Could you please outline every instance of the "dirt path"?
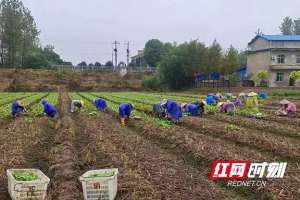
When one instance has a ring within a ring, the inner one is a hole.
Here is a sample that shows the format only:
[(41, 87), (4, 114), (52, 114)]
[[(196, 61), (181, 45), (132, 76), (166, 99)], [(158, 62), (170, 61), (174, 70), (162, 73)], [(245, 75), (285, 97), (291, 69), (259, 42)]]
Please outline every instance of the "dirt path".
[(61, 119), (57, 123), (56, 127), (57, 129), (56, 134), (54, 139), (55, 143), (50, 152), (50, 169), (49, 169), (51, 176), (51, 186), (50, 184), (48, 199), (55, 200), (55, 199), (60, 200), (71, 200), (82, 199), (82, 193), (77, 179), (79, 174), (76, 151), (75, 148), (75, 138), (74, 121), (72, 120), (68, 109), (70, 100), (69, 99), (67, 93), (62, 92), (60, 95), (60, 109)]
[[(107, 114), (103, 114), (98, 118), (89, 117), (86, 122), (86, 133), (96, 141), (96, 146), (102, 150), (104, 154), (108, 155), (115, 165), (113, 166), (119, 168), (121, 174), (119, 183), (121, 192), (130, 190), (134, 190), (134, 194), (138, 194), (143, 187), (148, 183), (146, 189), (150, 186), (153, 191), (150, 195), (139, 196), (139, 198), (127, 198), (130, 199), (229, 199), (231, 198), (211, 182), (208, 181), (206, 172), (196, 170), (188, 166), (182, 158), (166, 152), (156, 145), (139, 136), (139, 134), (127, 128), (121, 127), (115, 118)], [(132, 171), (136, 173), (136, 176), (141, 178), (142, 182), (132, 182), (131, 185), (126, 182), (126, 178), (129, 179)]]

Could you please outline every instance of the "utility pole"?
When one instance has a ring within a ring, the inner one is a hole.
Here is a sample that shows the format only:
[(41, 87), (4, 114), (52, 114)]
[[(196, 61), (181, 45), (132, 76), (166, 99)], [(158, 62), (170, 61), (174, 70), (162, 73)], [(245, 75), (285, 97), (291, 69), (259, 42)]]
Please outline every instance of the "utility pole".
[(112, 44), (114, 45), (114, 49), (113, 49), (115, 57), (115, 62), (114, 69), (115, 71), (118, 65), (118, 47), (119, 43), (120, 42), (116, 41)]
[(126, 43), (127, 47), (127, 51), (126, 49), (127, 57), (127, 67), (129, 65), (130, 53), (130, 42), (129, 41)]

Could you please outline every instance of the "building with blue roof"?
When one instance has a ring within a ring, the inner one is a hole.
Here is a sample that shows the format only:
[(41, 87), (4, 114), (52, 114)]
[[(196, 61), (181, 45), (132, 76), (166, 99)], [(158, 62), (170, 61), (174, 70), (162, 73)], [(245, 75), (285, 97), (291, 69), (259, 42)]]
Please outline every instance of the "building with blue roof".
[(270, 87), (281, 87), (292, 86), (300, 84), (289, 78), (289, 74), (293, 71), (300, 70), (300, 35), (256, 35), (248, 44), (247, 65), (247, 69), (248, 73), (253, 75), (254, 80), (258, 82), (257, 76), (258, 70), (267, 70), (270, 76), (268, 82)]

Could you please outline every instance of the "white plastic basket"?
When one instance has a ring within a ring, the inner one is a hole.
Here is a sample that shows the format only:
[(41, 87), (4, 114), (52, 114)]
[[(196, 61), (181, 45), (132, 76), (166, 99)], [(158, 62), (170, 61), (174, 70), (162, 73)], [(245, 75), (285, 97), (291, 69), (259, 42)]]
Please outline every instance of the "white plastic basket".
[[(116, 197), (117, 191), (117, 181), (118, 169), (102, 169), (98, 170), (92, 170), (85, 173), (79, 178), (82, 184), (84, 199), (87, 200), (112, 200)], [(109, 172), (114, 172), (114, 176), (108, 177), (89, 177), (92, 175), (96, 173), (111, 173)]]
[[(50, 179), (38, 169), (8, 169), (7, 171), (8, 183), (8, 190), (12, 200), (41, 200), (45, 199), (47, 191), (47, 188), (50, 181)], [(37, 180), (31, 181), (18, 181), (14, 178), (13, 173), (17, 171), (27, 171), (32, 172), (38, 176), (39, 177)]]

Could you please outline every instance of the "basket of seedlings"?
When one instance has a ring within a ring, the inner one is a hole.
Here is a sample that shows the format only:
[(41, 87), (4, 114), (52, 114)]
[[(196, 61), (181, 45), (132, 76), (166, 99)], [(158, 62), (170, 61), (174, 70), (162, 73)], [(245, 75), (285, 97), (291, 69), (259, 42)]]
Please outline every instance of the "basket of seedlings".
[(47, 188), (50, 181), (50, 179), (38, 169), (8, 169), (7, 171), (8, 183), (8, 190), (12, 200), (24, 200), (28, 199), (41, 200), (45, 199), (47, 191)]
[(96, 199), (99, 200), (111, 200), (115, 199), (117, 192), (117, 181), (118, 169), (101, 169), (99, 170), (92, 170), (85, 173), (79, 178), (82, 184), (84, 199), (87, 200), (92, 200)]

